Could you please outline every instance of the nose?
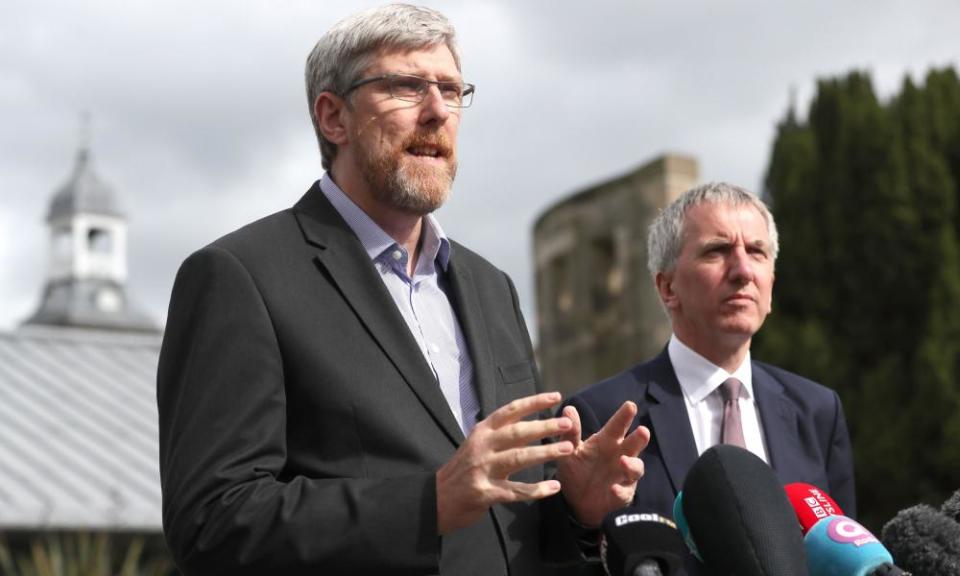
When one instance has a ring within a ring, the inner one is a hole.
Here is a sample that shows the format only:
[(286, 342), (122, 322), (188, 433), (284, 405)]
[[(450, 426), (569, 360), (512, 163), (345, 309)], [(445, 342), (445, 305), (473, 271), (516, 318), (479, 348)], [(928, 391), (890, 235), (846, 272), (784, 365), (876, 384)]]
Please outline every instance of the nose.
[(434, 85), (429, 85), (427, 91), (424, 95), (421, 105), (421, 112), (420, 117), (421, 123), (426, 124), (432, 122), (436, 122), (441, 123), (445, 122), (451, 113), (449, 108), (443, 98), (438, 86)]
[(729, 276), (734, 282), (746, 284), (753, 281), (755, 273), (755, 263), (744, 246), (740, 245), (730, 252)]

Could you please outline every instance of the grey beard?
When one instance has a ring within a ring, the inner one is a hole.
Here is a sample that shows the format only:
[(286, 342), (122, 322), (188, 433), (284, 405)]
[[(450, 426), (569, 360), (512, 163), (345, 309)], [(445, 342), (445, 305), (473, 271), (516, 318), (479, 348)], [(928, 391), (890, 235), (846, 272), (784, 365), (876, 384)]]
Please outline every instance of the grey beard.
[(417, 174), (402, 165), (393, 170), (389, 169), (384, 187), (378, 191), (385, 197), (379, 199), (388, 203), (395, 208), (402, 211), (420, 216), (431, 213), (441, 207), (448, 197), (456, 174), (457, 165), (455, 162), (440, 174)]

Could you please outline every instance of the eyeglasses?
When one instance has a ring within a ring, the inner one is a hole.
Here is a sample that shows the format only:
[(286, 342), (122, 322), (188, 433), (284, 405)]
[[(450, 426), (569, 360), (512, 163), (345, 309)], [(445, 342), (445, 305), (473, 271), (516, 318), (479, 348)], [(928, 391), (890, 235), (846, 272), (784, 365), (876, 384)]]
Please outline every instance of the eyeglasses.
[(471, 105), (476, 85), (454, 81), (435, 81), (412, 75), (398, 74), (385, 74), (378, 76), (362, 79), (353, 83), (345, 92), (344, 96), (364, 85), (375, 82), (383, 81), (387, 83), (391, 97), (403, 101), (415, 103), (422, 102), (431, 85), (437, 86), (444, 102), (449, 108), (465, 108)]

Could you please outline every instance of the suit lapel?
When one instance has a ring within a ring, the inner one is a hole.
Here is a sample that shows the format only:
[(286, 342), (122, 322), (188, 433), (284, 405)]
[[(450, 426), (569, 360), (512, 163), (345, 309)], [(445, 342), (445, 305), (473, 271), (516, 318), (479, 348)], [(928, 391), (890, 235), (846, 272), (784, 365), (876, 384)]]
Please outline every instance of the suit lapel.
[(802, 477), (803, 464), (794, 457), (804, 453), (795, 426), (797, 415), (795, 409), (785, 398), (782, 385), (758, 364), (754, 362), (752, 366), (754, 392), (759, 410), (767, 451), (767, 457), (772, 468), (783, 478), (791, 478)]
[(314, 185), (293, 209), (306, 241), (319, 248), (315, 260), (319, 269), (337, 289), (369, 333), (393, 364), (433, 418), (456, 446), (463, 440), (463, 434), (442, 393), (434, 375), (410, 331), (359, 240), (322, 193), (318, 184)]
[[(478, 422), (497, 409), (497, 380), (490, 341), (478, 292), (469, 267), (464, 264), (464, 259), (457, 257), (458, 244), (451, 242), (451, 253), (447, 273), (453, 306), (467, 345), (473, 366), (473, 384), (479, 397), (481, 412), (478, 416)], [(515, 516), (516, 512), (507, 506), (498, 505), (490, 507), (490, 514), (503, 547), (507, 549), (506, 527), (510, 525), (510, 518)]]
[(448, 275), (453, 293), (454, 306), (458, 313), (457, 317), (466, 340), (473, 366), (473, 384), (478, 393), (481, 409), (478, 421), (484, 418), (496, 409), (496, 382), (495, 369), (479, 297), (469, 268), (462, 263), (462, 259), (456, 258), (456, 244), (451, 244), (451, 257), (449, 263)]
[(649, 365), (647, 395), (650, 401), (649, 412), (654, 434), (660, 454), (675, 492), (679, 492), (689, 469), (698, 458), (698, 454), (682, 392), (666, 349)]

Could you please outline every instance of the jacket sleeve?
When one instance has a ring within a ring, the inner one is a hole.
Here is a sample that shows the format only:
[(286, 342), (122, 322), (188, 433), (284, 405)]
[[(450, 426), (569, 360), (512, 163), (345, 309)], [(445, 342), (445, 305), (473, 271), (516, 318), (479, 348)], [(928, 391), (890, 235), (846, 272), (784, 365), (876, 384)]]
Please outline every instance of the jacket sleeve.
[(826, 465), (826, 469), (831, 495), (841, 507), (846, 515), (852, 518), (856, 518), (856, 508), (854, 470), (851, 443), (842, 405), (838, 395), (833, 391), (834, 425), (832, 431)]
[(393, 478), (309, 478), (286, 470), (286, 406), (283, 357), (267, 306), (249, 272), (231, 252), (214, 246), (195, 253), (180, 268), (173, 291), (159, 364), (157, 385), (164, 534), (176, 562), (184, 574), (303, 574), (333, 573), (356, 574), (436, 574), (439, 570), (439, 540), (437, 536), (435, 474), (429, 471)]

